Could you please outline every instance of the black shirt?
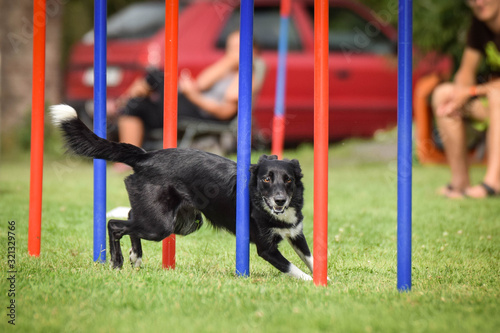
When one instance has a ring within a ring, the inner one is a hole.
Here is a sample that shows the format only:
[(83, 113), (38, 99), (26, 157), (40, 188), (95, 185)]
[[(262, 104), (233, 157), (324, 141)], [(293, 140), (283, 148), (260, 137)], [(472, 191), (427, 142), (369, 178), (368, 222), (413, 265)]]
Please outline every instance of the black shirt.
[(500, 77), (500, 34), (496, 34), (490, 30), (486, 24), (474, 17), (467, 37), (467, 46), (479, 51), (485, 58), (490, 74), (495, 77)]

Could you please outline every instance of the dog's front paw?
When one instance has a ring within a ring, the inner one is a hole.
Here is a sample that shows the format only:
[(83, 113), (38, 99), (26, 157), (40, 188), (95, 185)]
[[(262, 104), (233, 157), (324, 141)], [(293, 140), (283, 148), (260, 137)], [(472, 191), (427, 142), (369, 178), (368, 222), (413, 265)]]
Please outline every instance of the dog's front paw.
[(301, 276), (300, 279), (307, 281), (311, 281), (314, 279), (309, 275), (304, 273), (304, 276)]
[(296, 265), (290, 264), (289, 270), (286, 274), (295, 278), (309, 281), (314, 279), (309, 275), (305, 273), (295, 266)]

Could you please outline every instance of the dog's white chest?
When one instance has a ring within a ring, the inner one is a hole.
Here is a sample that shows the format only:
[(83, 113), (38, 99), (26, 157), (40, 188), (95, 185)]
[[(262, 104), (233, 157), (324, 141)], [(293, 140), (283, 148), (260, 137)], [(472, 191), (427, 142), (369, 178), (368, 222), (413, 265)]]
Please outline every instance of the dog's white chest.
[(277, 219), (283, 222), (291, 224), (295, 224), (297, 221), (297, 217), (295, 208), (289, 207), (291, 208), (286, 209), (284, 213), (276, 216), (275, 214), (275, 216)]
[(286, 229), (282, 228), (273, 228), (272, 230), (274, 234), (278, 234), (279, 235), (284, 239), (293, 239), (295, 238), (302, 233), (302, 229), (303, 229), (302, 223), (301, 223), (296, 226), (295, 227)]

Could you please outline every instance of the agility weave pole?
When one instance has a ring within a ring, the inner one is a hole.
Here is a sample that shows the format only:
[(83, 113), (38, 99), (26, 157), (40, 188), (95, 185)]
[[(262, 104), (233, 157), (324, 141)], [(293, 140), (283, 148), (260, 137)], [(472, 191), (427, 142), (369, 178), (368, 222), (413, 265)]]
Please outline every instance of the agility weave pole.
[[(163, 148), (175, 148), (177, 145), (177, 111), (178, 107), (177, 88), (178, 56), (178, 0), (172, 1), (165, 1), (165, 50), (164, 73), (164, 115)], [(175, 269), (175, 261), (176, 239), (173, 234), (162, 241), (162, 266), (166, 269)]]
[(285, 128), (285, 103), (286, 81), (286, 71), (288, 47), (288, 31), (291, 8), (291, 0), (281, 0), (280, 9), (280, 27), (278, 47), (278, 63), (276, 83), (275, 105), (273, 122), (272, 137), (272, 146), (271, 150), (273, 155), (277, 155), (279, 159), (282, 159), (284, 142)]
[(398, 171), (397, 182), (398, 186), (397, 215), (397, 289), (400, 291), (411, 291), (411, 259), (412, 211), (412, 7), (413, 9), (412, 0), (399, 0), (398, 35)]
[(328, 175), (329, 111), (329, 79), (328, 75), (329, 71), (328, 63), (329, 51), (329, 40), (328, 35), (329, 31), (328, 18), (329, 4), (328, 0), (315, 0), (314, 7), (314, 229), (313, 234), (314, 242), (313, 249), (314, 259), (313, 280), (316, 285), (327, 285), (328, 225)]
[(38, 257), (40, 255), (41, 239), (41, 221), (42, 199), (43, 175), (44, 128), (45, 79), (45, 59), (46, 37), (46, 0), (34, 0), (33, 22), (37, 25), (33, 33), (33, 56), (32, 89), (32, 106), (31, 127), (30, 192), (29, 215), (28, 248), (29, 255)]
[[(107, 0), (95, 0), (94, 3), (94, 121), (94, 133), (101, 138), (106, 138), (107, 131), (106, 120), (106, 46), (107, 24), (106, 20), (107, 14)], [(93, 260), (104, 263), (106, 259), (106, 161), (101, 159), (94, 159), (94, 229)]]
[(237, 177), (236, 218), (236, 274), (240, 276), (249, 276), (249, 251), (250, 247), (249, 243), (250, 239), (249, 231), (250, 213), (250, 200), (249, 191), (250, 171), (251, 139), (252, 89), (253, 49), (253, 14), (254, 0), (242, 0), (240, 8), (240, 45), (239, 70), (238, 124), (237, 151)]

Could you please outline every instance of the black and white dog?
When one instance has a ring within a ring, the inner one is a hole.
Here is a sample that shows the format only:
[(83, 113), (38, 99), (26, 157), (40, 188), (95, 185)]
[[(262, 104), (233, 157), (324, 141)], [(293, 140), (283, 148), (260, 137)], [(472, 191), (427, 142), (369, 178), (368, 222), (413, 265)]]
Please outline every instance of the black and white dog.
[[(66, 143), (70, 150), (79, 155), (128, 164), (135, 170), (125, 181), (131, 206), (128, 220), (109, 220), (108, 225), (110, 255), (113, 268), (122, 268), (123, 258), (119, 240), (125, 235), (129, 235), (131, 240), (130, 261), (135, 268), (141, 265), (142, 252), (141, 239), (160, 241), (172, 234), (187, 235), (199, 229), (203, 222), (202, 213), (214, 227), (224, 229), (235, 234), (236, 204), (236, 163), (226, 158), (205, 152), (191, 149), (167, 149), (149, 152), (130, 144), (112, 142), (98, 137), (79, 120), (74, 109), (66, 105), (51, 106), (52, 121), (62, 130)], [(251, 165), (251, 177), (249, 187), (251, 199), (250, 208), (250, 241), (254, 243), (260, 256), (282, 272), (296, 278), (307, 280), (313, 279), (287, 260), (278, 249), (278, 242), (286, 239), (311, 271), (313, 267), (313, 259), (303, 233), (303, 189), (301, 168), (297, 160), (277, 160), (276, 156), (262, 155), (257, 164)]]

